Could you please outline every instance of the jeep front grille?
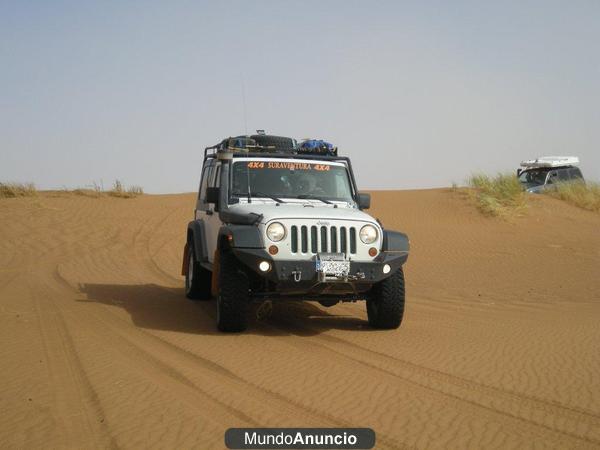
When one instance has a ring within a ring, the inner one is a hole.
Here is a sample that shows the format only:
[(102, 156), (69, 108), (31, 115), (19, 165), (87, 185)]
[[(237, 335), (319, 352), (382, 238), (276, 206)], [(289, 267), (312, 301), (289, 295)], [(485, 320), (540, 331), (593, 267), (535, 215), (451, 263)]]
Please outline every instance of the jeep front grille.
[(355, 227), (317, 226), (308, 226), (304, 225), (300, 226), (293, 225), (290, 232), (291, 248), (291, 253), (313, 253), (311, 254), (331, 252), (334, 253), (338, 252), (348, 254), (356, 254), (357, 250), (357, 246), (356, 237), (357, 233)]

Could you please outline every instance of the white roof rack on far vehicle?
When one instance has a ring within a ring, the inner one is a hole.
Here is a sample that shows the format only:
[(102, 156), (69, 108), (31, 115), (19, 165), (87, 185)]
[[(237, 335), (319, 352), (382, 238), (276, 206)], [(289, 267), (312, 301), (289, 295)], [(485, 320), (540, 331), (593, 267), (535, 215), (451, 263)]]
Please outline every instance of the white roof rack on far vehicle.
[(542, 157), (539, 157), (535, 159), (522, 161), (520, 165), (525, 168), (529, 169), (534, 168), (545, 168), (552, 167), (573, 166), (579, 164), (579, 158), (576, 156), (546, 156)]

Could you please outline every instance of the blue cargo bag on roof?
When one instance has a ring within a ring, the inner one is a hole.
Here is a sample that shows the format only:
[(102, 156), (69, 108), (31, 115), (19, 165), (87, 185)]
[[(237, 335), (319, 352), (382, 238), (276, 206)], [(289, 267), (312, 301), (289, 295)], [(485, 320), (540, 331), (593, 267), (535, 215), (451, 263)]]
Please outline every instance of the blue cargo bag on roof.
[(310, 139), (302, 142), (299, 146), (298, 153), (303, 154), (316, 154), (333, 156), (337, 156), (337, 147), (335, 147), (330, 143), (323, 140)]

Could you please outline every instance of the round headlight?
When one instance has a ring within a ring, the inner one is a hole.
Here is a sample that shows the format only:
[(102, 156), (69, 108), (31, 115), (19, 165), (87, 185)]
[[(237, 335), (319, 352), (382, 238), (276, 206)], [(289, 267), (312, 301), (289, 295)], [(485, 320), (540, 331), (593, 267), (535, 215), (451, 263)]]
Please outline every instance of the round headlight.
[(374, 226), (370, 225), (366, 225), (361, 228), (359, 235), (360, 235), (360, 237), (361, 241), (366, 244), (370, 244), (376, 241), (378, 236), (378, 232), (376, 228)]
[(277, 222), (272, 222), (267, 228), (266, 232), (267, 236), (271, 241), (278, 242), (282, 240), (285, 237), (286, 231), (285, 227), (281, 223)]

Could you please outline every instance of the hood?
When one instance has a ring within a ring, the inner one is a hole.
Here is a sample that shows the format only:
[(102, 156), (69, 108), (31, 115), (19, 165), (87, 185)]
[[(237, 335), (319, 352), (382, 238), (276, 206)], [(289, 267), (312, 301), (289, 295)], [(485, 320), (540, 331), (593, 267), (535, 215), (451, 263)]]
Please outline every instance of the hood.
[(377, 223), (373, 217), (366, 213), (358, 209), (339, 205), (336, 209), (333, 205), (322, 205), (316, 206), (314, 202), (298, 203), (283, 203), (278, 205), (275, 203), (260, 203), (254, 202), (249, 204), (236, 204), (228, 206), (230, 211), (242, 214), (253, 213), (264, 216), (260, 223), (264, 224), (274, 219), (289, 219), (294, 218), (319, 219), (368, 221), (367, 222)]

